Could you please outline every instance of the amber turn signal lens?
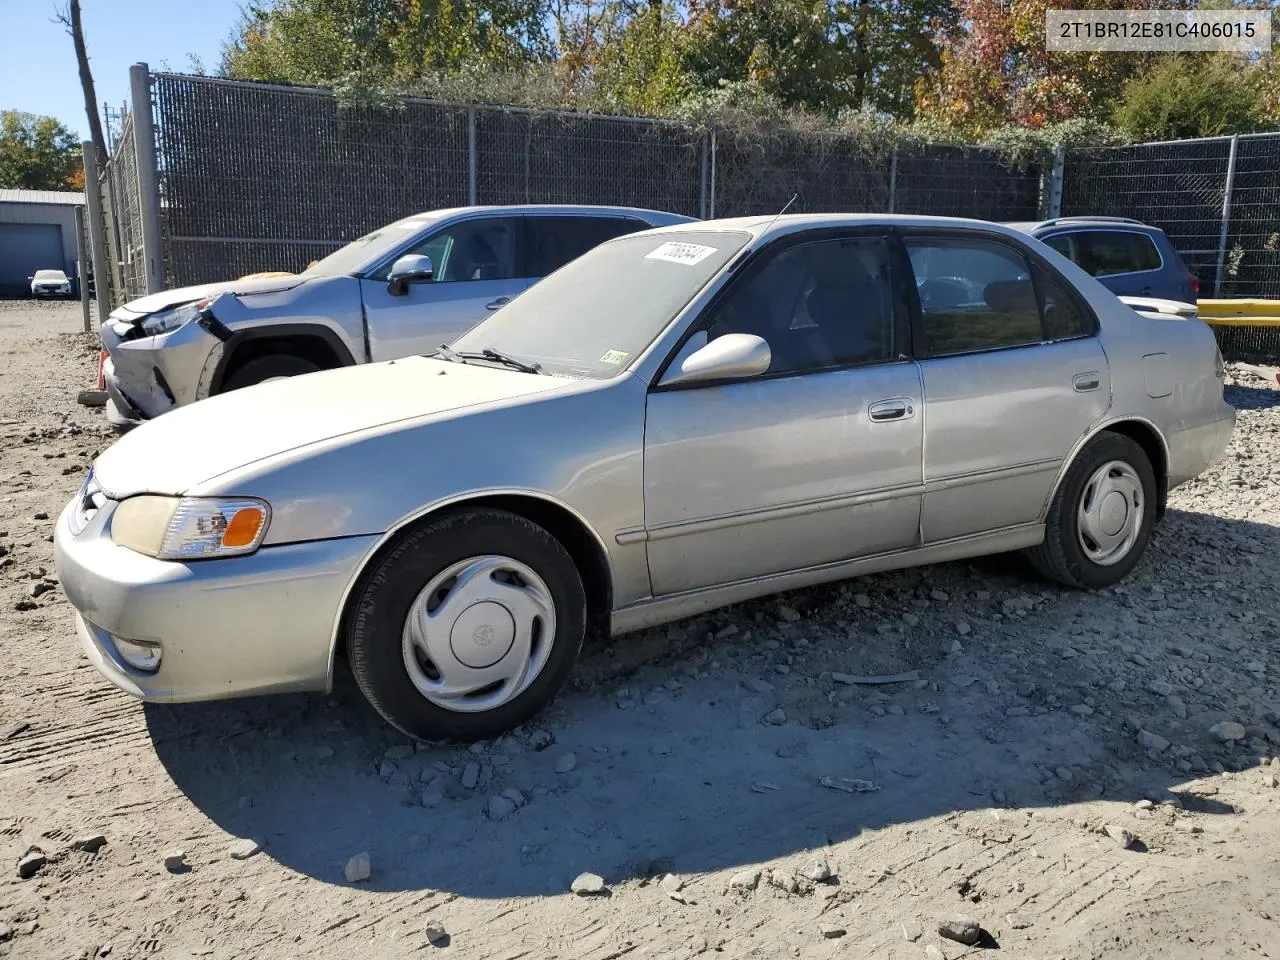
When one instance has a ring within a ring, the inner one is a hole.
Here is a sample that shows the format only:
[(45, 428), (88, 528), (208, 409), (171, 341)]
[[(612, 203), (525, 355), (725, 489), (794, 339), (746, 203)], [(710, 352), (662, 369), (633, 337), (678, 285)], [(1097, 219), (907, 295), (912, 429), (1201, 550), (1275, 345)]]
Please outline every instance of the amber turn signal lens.
[(242, 508), (236, 512), (228, 523), (222, 537), (222, 546), (230, 548), (244, 547), (253, 543), (257, 536), (264, 520), (264, 512), (255, 508)]

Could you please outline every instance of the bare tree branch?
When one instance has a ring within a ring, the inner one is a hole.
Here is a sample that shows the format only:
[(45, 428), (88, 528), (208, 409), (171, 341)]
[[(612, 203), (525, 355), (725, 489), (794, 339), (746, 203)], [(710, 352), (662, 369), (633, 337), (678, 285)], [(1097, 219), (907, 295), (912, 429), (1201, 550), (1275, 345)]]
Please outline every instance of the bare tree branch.
[(82, 24), (80, 0), (69, 0), (68, 5), (60, 9), (55, 15), (55, 22), (61, 23), (73, 39), (81, 84), (90, 131), (90, 137), (94, 145), (97, 158), (97, 176), (101, 178), (103, 165), (107, 158), (107, 150), (100, 117), (97, 111), (95, 87), (89, 63)]

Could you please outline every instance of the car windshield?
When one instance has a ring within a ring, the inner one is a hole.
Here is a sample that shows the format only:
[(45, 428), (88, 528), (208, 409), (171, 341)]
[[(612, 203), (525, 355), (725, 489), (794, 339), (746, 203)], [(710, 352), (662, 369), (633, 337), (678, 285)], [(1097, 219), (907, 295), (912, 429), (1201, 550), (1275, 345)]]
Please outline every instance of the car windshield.
[(34, 274), (34, 279), (38, 281), (63, 281), (67, 278), (62, 270), (39, 270)]
[(307, 277), (326, 277), (345, 276), (357, 274), (370, 267), (386, 254), (439, 220), (440, 216), (420, 214), (394, 222), (369, 233), (347, 244), (336, 251), (309, 266), (301, 275)]
[(683, 231), (637, 234), (608, 242), (594, 249), (542, 280), (451, 344), (456, 353), (477, 353), (490, 349), (523, 362), (539, 364), (543, 372), (599, 379), (614, 377), (651, 344), (686, 305), (752, 238), (743, 232)]

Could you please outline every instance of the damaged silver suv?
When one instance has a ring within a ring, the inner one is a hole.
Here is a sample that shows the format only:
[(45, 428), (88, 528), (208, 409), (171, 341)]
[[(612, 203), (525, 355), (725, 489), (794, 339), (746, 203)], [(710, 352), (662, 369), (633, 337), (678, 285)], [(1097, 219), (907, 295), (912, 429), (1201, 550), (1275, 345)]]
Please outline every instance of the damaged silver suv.
[(205, 397), (266, 381), (331, 368), (432, 352), (455, 338), (537, 281), (606, 240), (640, 230), (690, 221), (688, 217), (640, 209), (587, 206), (513, 206), (436, 210), (399, 220), (350, 243), (296, 275), (181, 288), (143, 297), (115, 310), (102, 328), (108, 418), (122, 429)]

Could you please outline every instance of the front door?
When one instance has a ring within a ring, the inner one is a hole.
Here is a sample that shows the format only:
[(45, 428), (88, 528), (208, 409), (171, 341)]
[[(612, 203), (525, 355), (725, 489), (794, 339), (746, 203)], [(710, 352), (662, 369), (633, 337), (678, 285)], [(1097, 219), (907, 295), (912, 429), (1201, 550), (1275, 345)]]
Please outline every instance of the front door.
[(528, 286), (529, 281), (522, 276), (521, 217), (479, 217), (453, 222), (432, 233), (407, 253), (430, 256), (435, 271), (432, 281), (410, 284), (402, 294), (391, 294), (386, 277), (390, 267), (383, 269), (378, 276), (361, 279), (361, 290), (368, 323), (371, 357), (375, 361), (431, 352), (460, 335)]
[(909, 323), (904, 284), (895, 285), (886, 238), (855, 235), (798, 243), (784, 240), (759, 256), (712, 307), (697, 328), (710, 338), (734, 332), (761, 335), (770, 345), (773, 361), (766, 375), (736, 382), (652, 389), (647, 403), (644, 472), (645, 520), (652, 588), (655, 597), (907, 547), (917, 541), (921, 492), (922, 404), (918, 365), (905, 358)]
[(1035, 521), (1040, 517), (1062, 465), (1076, 442), (1110, 407), (1110, 385), (1107, 360), (1096, 337), (1096, 322), (1087, 305), (1054, 273), (1040, 264), (1033, 266), (1019, 249), (1002, 241), (954, 234), (907, 236), (906, 244), (919, 294), (922, 340), (919, 349), (927, 415), (924, 433), (924, 500), (921, 523), (923, 542), (933, 543)]

